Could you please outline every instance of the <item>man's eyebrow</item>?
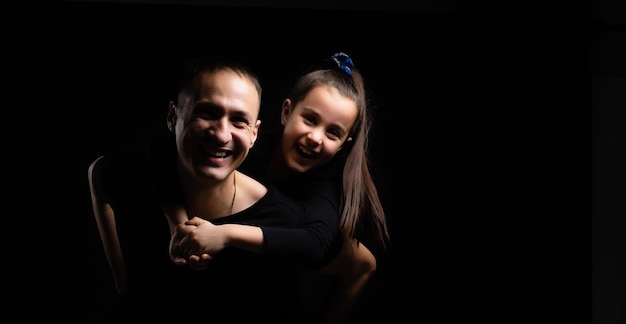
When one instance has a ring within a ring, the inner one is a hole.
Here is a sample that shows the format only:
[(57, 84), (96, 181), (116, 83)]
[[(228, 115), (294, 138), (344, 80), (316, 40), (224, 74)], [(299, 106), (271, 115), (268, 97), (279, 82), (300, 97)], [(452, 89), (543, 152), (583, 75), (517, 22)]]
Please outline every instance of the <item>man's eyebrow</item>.
[(218, 106), (211, 102), (198, 102), (194, 105), (194, 109), (196, 108), (205, 109), (207, 108), (218, 107)]
[[(202, 102), (197, 102), (193, 107), (194, 110), (205, 110), (215, 108), (220, 109), (222, 113), (226, 113), (226, 109), (225, 109), (220, 105), (213, 103), (214, 102), (200, 101)], [(238, 109), (236, 110), (232, 110), (228, 113), (232, 116), (243, 118), (244, 118), (251, 121), (253, 118), (252, 114), (248, 111), (244, 109)]]
[(246, 110), (237, 110), (232, 112), (232, 115), (243, 118), (247, 120), (252, 120), (252, 114)]

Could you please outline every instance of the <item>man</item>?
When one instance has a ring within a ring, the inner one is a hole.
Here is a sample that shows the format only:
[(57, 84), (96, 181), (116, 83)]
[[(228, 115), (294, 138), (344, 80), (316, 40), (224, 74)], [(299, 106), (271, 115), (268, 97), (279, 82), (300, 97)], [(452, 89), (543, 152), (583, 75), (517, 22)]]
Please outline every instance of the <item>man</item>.
[[(183, 193), (188, 214), (204, 218), (216, 224), (231, 223), (296, 227), (301, 224), (302, 206), (269, 187), (236, 170), (246, 157), (258, 135), (261, 87), (256, 76), (247, 68), (234, 62), (218, 61), (194, 65), (189, 78), (184, 79), (176, 102), (170, 102), (167, 124), (173, 135), (150, 143), (146, 148), (98, 158), (89, 166), (89, 181), (94, 212), (105, 251), (121, 301), (114, 310), (98, 318), (97, 322), (129, 322), (157, 320), (185, 320), (222, 321), (234, 323), (261, 319), (276, 323), (306, 322), (298, 296), (296, 263), (284, 258), (271, 257), (235, 248), (227, 248), (214, 257), (204, 271), (177, 266), (169, 259), (168, 247), (170, 235), (176, 224), (168, 224), (160, 208), (159, 196), (172, 187), (171, 193)], [(160, 172), (176, 172), (178, 177), (161, 176)], [(159, 180), (172, 178), (178, 181)]]

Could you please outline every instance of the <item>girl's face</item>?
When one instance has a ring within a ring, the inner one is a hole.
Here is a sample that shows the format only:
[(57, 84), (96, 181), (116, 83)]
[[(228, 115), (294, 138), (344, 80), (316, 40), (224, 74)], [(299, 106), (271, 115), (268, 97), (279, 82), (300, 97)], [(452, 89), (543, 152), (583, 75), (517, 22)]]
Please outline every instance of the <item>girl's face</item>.
[(293, 107), (290, 99), (285, 100), (282, 108), (281, 121), (284, 127), (282, 138), (282, 152), (284, 161), (288, 168), (295, 172), (306, 172), (327, 163), (342, 147), (345, 142), (352, 140), (349, 136), (350, 131), (356, 120), (358, 112), (358, 108), (353, 100), (340, 94), (338, 90), (332, 87), (321, 85), (312, 89), (303, 100)]

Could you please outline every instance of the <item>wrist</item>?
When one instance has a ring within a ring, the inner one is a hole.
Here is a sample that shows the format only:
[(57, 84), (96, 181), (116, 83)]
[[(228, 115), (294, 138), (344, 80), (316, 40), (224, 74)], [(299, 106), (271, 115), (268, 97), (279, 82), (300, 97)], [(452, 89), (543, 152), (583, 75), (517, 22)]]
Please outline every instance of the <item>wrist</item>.
[(236, 234), (236, 225), (234, 224), (220, 224), (222, 225), (218, 225), (220, 235), (222, 239), (224, 246), (229, 246), (236, 245), (236, 243), (235, 243), (237, 239)]

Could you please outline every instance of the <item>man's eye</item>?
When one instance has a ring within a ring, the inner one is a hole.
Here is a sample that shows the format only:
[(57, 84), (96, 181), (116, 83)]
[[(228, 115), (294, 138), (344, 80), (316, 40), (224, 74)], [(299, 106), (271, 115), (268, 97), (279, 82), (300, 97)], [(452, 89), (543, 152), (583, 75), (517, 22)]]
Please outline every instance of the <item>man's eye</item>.
[(194, 113), (195, 115), (200, 117), (201, 118), (210, 120), (219, 119), (224, 114), (223, 110), (216, 106), (210, 104), (204, 103), (200, 103), (195, 106)]
[(250, 125), (250, 124), (247, 119), (241, 118), (235, 118), (231, 120), (234, 125), (241, 126), (246, 126)]

